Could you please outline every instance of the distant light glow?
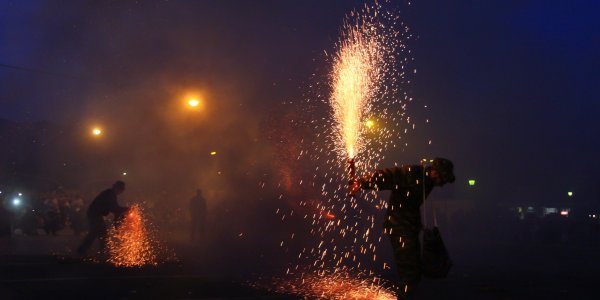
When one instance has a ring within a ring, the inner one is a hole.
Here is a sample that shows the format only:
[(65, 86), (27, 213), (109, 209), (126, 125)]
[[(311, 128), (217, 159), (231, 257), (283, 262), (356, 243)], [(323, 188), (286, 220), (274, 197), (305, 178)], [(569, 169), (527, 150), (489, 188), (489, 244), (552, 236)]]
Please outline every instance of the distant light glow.
[(22, 193), (18, 193), (18, 195), (20, 198), (23, 194)]
[(572, 197), (573, 196), (573, 192), (570, 191), (567, 193), (569, 197)]
[(568, 216), (569, 214), (569, 210), (561, 210), (560, 213), (561, 216)]
[(103, 133), (102, 129), (98, 127), (94, 127), (92, 130), (92, 134), (96, 136), (98, 136), (102, 134)]
[(474, 186), (476, 183), (477, 182), (473, 179), (469, 179), (468, 182), (470, 186)]
[(375, 125), (374, 121), (372, 120), (368, 120), (365, 122), (365, 126), (370, 129)]
[(125, 176), (127, 175), (127, 172), (123, 172), (122, 175)]
[(188, 105), (191, 107), (198, 107), (200, 103), (200, 101), (196, 98), (192, 98), (188, 100)]
[(14, 198), (12, 202), (14, 206), (19, 206), (21, 203), (21, 199), (17, 198)]
[(210, 151), (210, 155), (214, 156), (215, 155), (218, 153), (216, 151), (212, 151), (211, 153)]

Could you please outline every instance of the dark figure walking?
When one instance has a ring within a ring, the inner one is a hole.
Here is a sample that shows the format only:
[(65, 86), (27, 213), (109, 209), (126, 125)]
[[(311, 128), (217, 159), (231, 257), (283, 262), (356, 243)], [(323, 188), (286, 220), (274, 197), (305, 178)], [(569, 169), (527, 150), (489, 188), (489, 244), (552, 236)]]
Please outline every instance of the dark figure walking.
[(117, 200), (117, 196), (125, 191), (125, 183), (122, 181), (118, 181), (113, 184), (112, 188), (107, 189), (100, 193), (93, 201), (88, 208), (87, 212), (87, 216), (89, 224), (89, 231), (77, 251), (80, 256), (85, 255), (95, 240), (98, 238), (100, 242), (100, 249), (103, 251), (106, 245), (107, 229), (104, 218), (106, 216), (110, 213), (114, 214), (116, 220), (126, 213), (129, 208), (119, 206)]
[(192, 243), (198, 242), (201, 237), (204, 237), (206, 220), (206, 214), (207, 210), (206, 201), (202, 194), (201, 189), (197, 189), (195, 196), (190, 199), (191, 226), (190, 237)]
[(419, 234), (422, 228), (420, 208), (424, 198), (428, 196), (434, 186), (442, 186), (446, 183), (454, 183), (453, 165), (451, 161), (443, 158), (435, 158), (430, 166), (413, 165), (383, 169), (351, 182), (350, 195), (356, 194), (359, 189), (392, 190), (384, 223), (384, 232), (389, 235), (394, 253), (394, 257), (400, 281), (399, 285), (401, 289), (398, 299), (411, 299), (421, 278), (421, 248), (419, 240)]

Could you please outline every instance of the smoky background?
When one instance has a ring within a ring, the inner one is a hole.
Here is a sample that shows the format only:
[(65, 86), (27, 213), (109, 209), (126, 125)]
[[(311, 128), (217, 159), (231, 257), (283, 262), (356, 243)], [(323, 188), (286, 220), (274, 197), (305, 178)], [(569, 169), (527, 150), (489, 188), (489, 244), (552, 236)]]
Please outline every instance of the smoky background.
[[(323, 82), (329, 67), (320, 58), (336, 42), (343, 16), (360, 4), (356, 1), (341, 3), (261, 1), (143, 2), (80, 3), (36, 2), (18, 9), (8, 2), (1, 4), (3, 53), (13, 64), (30, 67), (33, 71), (1, 71), (0, 76), (1, 189), (30, 191), (62, 188), (80, 190), (86, 203), (116, 180), (125, 180), (128, 188), (120, 200), (121, 204), (145, 203), (163, 239), (173, 239), (184, 260), (213, 260), (206, 269), (221, 274), (277, 270), (296, 254), (295, 249), (283, 250), (279, 243), (294, 230), (299, 248), (307, 225), (301, 220), (282, 220), (276, 209), (298, 208), (296, 204), (319, 193), (296, 183), (312, 174), (314, 167), (297, 162), (298, 142), (315, 134), (310, 126), (297, 126), (294, 120), (328, 116), (326, 110), (303, 116), (297, 103), (307, 96), (313, 79)], [(457, 265), (530, 265), (539, 243), (561, 244), (564, 228), (553, 222), (544, 225), (546, 233), (533, 234), (531, 230), (543, 226), (528, 219), (528, 208), (571, 206), (585, 216), (598, 209), (598, 189), (591, 170), (597, 169), (598, 136), (596, 86), (586, 78), (597, 78), (598, 33), (590, 32), (594, 11), (551, 5), (541, 7), (532, 1), (522, 5), (442, 5), (415, 3), (404, 15), (418, 36), (413, 44), (416, 72), (411, 92), (415, 100), (407, 110), (418, 125), (405, 136), (409, 144), (401, 151), (390, 152), (380, 166), (417, 162), (422, 158), (440, 156), (454, 160), (457, 183), (434, 190), (431, 200), (439, 209), (440, 226)], [(209, 203), (207, 249), (201, 250), (187, 242), (189, 200), (200, 187)], [(515, 258), (505, 246), (525, 243), (531, 240), (534, 249)], [(184, 104), (189, 94), (197, 94), (203, 104), (199, 111), (189, 111)], [(89, 135), (91, 126), (103, 126), (104, 134), (97, 140)], [(573, 189), (581, 201), (568, 205), (565, 191)], [(292, 197), (280, 198), (281, 186), (298, 189)], [(565, 17), (546, 27), (542, 21), (557, 15)], [(387, 261), (392, 259), (385, 241), (380, 248)], [(466, 183), (471, 177), (478, 181), (473, 189)], [(486, 261), (488, 253), (502, 259)], [(482, 249), (491, 242), (502, 242)]]

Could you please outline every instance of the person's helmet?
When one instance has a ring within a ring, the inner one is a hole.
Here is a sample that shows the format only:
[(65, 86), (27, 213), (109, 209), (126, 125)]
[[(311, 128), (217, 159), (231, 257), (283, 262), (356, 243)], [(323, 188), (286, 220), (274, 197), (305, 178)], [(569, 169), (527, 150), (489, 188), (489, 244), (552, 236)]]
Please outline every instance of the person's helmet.
[(113, 185), (113, 187), (114, 189), (123, 190), (125, 189), (125, 183), (123, 181), (120, 180), (116, 181)]
[(435, 158), (430, 166), (434, 169), (438, 171), (441, 177), (445, 182), (452, 183), (455, 181), (455, 177), (453, 171), (453, 164), (450, 160), (443, 158)]

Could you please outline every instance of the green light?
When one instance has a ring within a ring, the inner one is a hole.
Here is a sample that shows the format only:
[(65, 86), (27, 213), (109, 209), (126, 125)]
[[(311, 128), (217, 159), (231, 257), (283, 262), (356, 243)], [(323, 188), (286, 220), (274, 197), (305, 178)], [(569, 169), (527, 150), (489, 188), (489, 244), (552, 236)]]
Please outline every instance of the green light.
[(470, 179), (469, 181), (468, 179), (468, 182), (470, 186), (474, 186), (476, 182), (474, 179)]
[(569, 197), (572, 197), (573, 196), (573, 192), (570, 191), (567, 193)]

